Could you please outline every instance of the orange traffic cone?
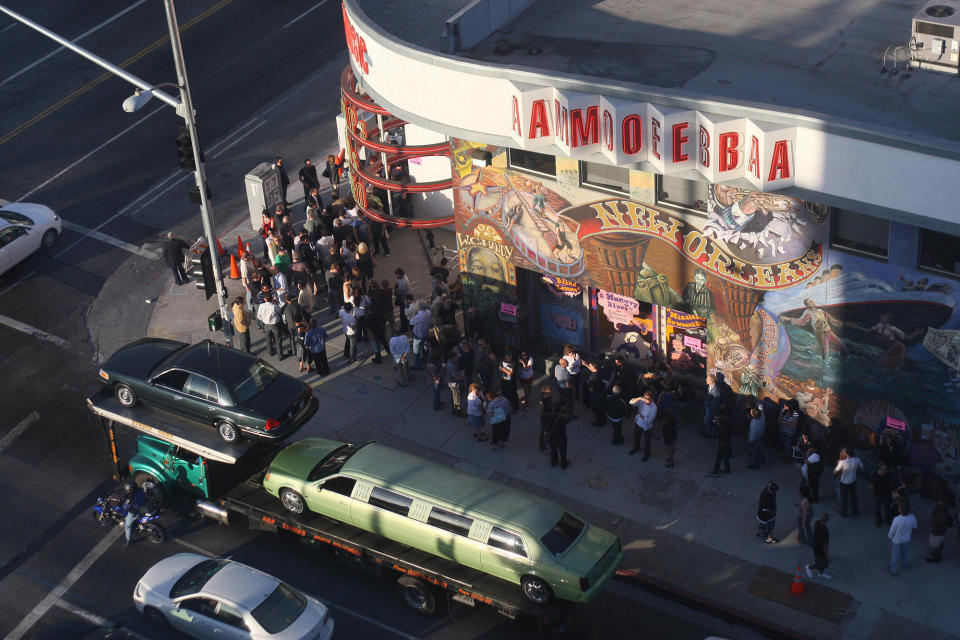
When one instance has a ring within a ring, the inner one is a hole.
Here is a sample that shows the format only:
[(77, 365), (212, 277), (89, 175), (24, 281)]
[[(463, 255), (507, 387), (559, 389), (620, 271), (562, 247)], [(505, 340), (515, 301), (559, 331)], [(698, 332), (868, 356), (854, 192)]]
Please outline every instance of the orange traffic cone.
[(791, 594), (798, 597), (802, 597), (806, 593), (806, 588), (802, 578), (801, 567), (802, 566), (798, 565), (794, 579), (790, 589)]
[(225, 251), (222, 247), (221, 242), (220, 244), (219, 238), (216, 238), (217, 247), (218, 253), (221, 257), (225, 255)]
[(237, 254), (239, 258), (242, 258), (244, 254), (244, 248), (242, 239), (240, 235), (238, 235)]
[(230, 278), (236, 280), (241, 278), (240, 272), (238, 266), (237, 260), (235, 256), (231, 254), (230, 257), (231, 262), (230, 269)]

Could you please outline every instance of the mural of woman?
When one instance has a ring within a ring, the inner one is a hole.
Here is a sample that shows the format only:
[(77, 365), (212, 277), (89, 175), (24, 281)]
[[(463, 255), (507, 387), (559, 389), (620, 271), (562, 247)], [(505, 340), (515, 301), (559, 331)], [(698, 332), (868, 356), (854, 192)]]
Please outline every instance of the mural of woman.
[(918, 328), (908, 334), (893, 324), (894, 319), (892, 314), (882, 314), (877, 323), (870, 327), (866, 327), (850, 321), (845, 322), (844, 326), (853, 328), (872, 335), (887, 346), (887, 350), (878, 360), (879, 365), (886, 369), (900, 368), (906, 359), (907, 348), (904, 343), (919, 338), (925, 331), (924, 327)]

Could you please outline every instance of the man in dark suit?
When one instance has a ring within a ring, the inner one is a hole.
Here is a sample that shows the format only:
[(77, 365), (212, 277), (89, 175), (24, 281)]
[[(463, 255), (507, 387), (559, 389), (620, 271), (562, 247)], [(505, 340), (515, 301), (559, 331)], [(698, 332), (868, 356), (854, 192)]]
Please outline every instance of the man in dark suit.
[(185, 284), (188, 278), (185, 272), (184, 265), (184, 252), (189, 250), (189, 245), (181, 239), (177, 238), (172, 231), (167, 234), (167, 242), (164, 244), (162, 252), (165, 262), (172, 270), (177, 286)]

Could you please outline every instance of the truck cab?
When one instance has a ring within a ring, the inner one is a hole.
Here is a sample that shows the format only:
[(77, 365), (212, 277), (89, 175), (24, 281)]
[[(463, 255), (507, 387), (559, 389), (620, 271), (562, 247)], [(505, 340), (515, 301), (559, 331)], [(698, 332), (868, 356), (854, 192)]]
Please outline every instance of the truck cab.
[(147, 435), (140, 435), (137, 439), (136, 454), (132, 456), (129, 462), (130, 475), (140, 486), (147, 486), (150, 482), (160, 490), (164, 498), (169, 499), (176, 489), (180, 489), (207, 498), (211, 498), (208, 482), (208, 464), (204, 457), (167, 441)]

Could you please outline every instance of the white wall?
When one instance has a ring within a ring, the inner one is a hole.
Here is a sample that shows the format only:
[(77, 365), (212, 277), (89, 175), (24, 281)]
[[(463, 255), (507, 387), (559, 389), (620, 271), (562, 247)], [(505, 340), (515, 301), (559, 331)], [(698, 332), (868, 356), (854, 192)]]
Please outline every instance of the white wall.
[[(409, 168), (411, 176), (415, 182), (420, 183), (450, 179), (452, 172), (450, 157), (442, 156), (429, 156), (409, 160)], [(415, 217), (421, 219), (433, 219), (453, 215), (453, 189), (445, 190), (422, 194), (416, 194)], [(447, 141), (447, 136), (413, 124), (407, 124), (404, 128), (407, 146), (434, 144)]]

